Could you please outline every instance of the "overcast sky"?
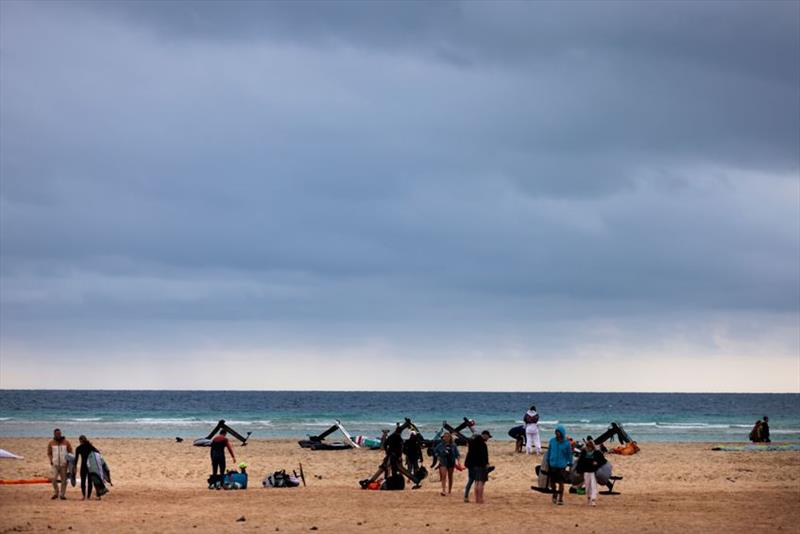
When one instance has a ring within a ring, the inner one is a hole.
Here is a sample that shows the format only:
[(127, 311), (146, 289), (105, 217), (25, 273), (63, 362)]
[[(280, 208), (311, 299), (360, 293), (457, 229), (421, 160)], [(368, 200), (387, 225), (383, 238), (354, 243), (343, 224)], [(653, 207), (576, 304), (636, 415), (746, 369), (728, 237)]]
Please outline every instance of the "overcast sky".
[(800, 2), (786, 2), (243, 2), (6, 2), (0, 11), (0, 387), (97, 388), (404, 389), (635, 391), (800, 391)]

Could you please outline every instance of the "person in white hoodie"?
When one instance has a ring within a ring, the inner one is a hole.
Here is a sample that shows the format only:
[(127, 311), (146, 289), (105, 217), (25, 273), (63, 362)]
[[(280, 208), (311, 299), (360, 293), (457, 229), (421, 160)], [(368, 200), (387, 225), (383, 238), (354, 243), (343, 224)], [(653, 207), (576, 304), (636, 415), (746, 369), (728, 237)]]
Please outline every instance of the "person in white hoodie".
[(539, 429), (538, 425), (539, 419), (539, 415), (536, 410), (536, 406), (531, 406), (524, 416), (523, 421), (525, 425), (526, 441), (526, 450), (527, 454), (531, 454), (535, 445), (536, 454), (541, 455), (541, 443), (539, 435)]
[[(66, 499), (67, 476), (68, 466), (68, 454), (73, 454), (73, 449), (70, 443), (62, 434), (60, 429), (55, 429), (52, 440), (48, 443), (47, 452), (51, 467), (51, 476), (54, 493), (52, 499), (60, 498), (62, 500)], [(59, 479), (60, 481), (60, 492), (59, 489)]]

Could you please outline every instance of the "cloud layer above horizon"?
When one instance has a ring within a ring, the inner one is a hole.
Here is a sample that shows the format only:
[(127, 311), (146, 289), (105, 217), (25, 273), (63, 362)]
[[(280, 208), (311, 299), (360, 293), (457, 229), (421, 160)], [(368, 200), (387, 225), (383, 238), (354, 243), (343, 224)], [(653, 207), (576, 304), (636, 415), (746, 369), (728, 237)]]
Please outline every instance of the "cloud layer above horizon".
[[(85, 387), (156, 388), (800, 391), (800, 4), (793, 2), (110, 2), (5, 2), (0, 7), (0, 387)], [(65, 373), (67, 361), (85, 366), (88, 374)]]

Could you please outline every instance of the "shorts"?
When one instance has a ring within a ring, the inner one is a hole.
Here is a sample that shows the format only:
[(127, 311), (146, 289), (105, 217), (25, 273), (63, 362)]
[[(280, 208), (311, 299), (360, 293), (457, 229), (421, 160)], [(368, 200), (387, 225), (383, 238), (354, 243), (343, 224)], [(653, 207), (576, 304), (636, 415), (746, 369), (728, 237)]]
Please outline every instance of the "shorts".
[(439, 463), (441, 467), (444, 467), (448, 469), (452, 469), (455, 468), (456, 462), (454, 459), (446, 458), (439, 458)]
[(488, 471), (486, 467), (471, 467), (468, 469), (469, 477), (476, 481), (486, 482), (488, 479)]
[(566, 483), (566, 470), (563, 468), (554, 468), (550, 467), (548, 471), (548, 475), (551, 483)]

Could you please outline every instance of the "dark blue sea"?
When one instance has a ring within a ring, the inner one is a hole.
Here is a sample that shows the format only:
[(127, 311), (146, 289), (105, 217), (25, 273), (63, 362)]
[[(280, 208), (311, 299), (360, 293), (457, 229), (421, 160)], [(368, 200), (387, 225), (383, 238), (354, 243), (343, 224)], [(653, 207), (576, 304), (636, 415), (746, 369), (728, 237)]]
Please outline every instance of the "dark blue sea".
[(765, 415), (769, 415), (773, 441), (800, 442), (800, 394), (568, 393), (370, 392), (207, 391), (78, 391), (0, 390), (0, 437), (23, 437), (48, 436), (57, 425), (69, 436), (83, 434), (94, 437), (175, 437), (193, 438), (205, 435), (220, 418), (241, 432), (251, 432), (254, 438), (301, 437), (318, 433), (338, 418), (352, 435), (378, 436), (380, 431), (409, 416), (424, 432), (435, 432), (445, 420), (456, 423), (467, 417), (477, 420), (478, 428), (491, 430), (496, 438), (508, 439), (507, 430), (519, 423), (525, 410), (532, 404), (537, 405), (544, 434), (548, 434), (556, 423), (564, 424), (571, 435), (580, 436), (600, 433), (612, 421), (619, 421), (636, 441), (705, 441), (745, 442), (754, 422)]

